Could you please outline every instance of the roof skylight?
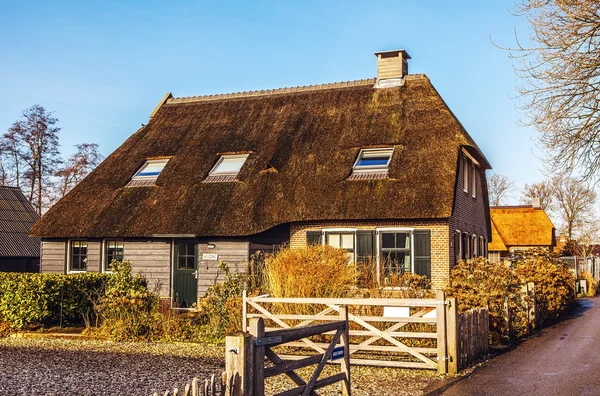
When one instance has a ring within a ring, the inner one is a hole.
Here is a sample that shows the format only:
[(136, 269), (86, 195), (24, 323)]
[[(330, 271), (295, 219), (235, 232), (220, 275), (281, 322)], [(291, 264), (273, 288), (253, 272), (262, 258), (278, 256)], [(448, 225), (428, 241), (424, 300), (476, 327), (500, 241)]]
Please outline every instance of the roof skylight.
[(248, 154), (242, 154), (238, 155), (221, 155), (221, 156), (211, 171), (210, 170), (209, 176), (236, 176), (240, 171), (248, 156)]
[(362, 149), (353, 167), (353, 171), (375, 171), (373, 172), (387, 171), (393, 152), (393, 148), (386, 148), (384, 149)]
[(159, 160), (147, 160), (145, 164), (141, 167), (132, 179), (133, 180), (139, 180), (156, 179), (160, 174), (169, 160), (167, 159), (161, 159)]

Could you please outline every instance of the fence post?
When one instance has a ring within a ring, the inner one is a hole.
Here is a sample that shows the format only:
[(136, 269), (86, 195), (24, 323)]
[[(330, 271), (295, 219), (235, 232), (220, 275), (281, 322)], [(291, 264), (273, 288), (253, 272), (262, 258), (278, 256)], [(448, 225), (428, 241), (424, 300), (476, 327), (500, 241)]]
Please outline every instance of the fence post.
[(446, 328), (445, 294), (443, 290), (438, 290), (436, 293), (437, 304), (436, 309), (437, 327), (436, 325), (437, 337), (438, 363), (438, 374), (447, 374), (447, 351)]
[(243, 308), (242, 317), (242, 332), (246, 333), (248, 331), (247, 328), (247, 291), (245, 288), (243, 291), (243, 305), (242, 310)]
[(447, 344), (448, 366), (448, 373), (453, 374), (457, 373), (459, 369), (458, 364), (459, 355), (458, 348), (458, 322), (457, 299), (453, 297), (447, 299), (446, 312), (446, 334)]
[(342, 389), (342, 396), (351, 396), (350, 365), (350, 359), (349, 340), (348, 305), (342, 305), (339, 312), (340, 316), (340, 320), (345, 321), (345, 329), (340, 338), (340, 342), (344, 348), (344, 355), (343, 359), (341, 363), (341, 370), (346, 376), (341, 385)]
[(253, 385), (253, 337), (246, 333), (238, 335), (226, 337), (226, 346), (225, 359), (226, 369), (225, 396), (233, 396), (252, 395)]
[[(264, 375), (265, 345), (261, 346), (254, 346), (253, 353), (253, 359), (251, 356), (248, 360), (253, 360), (253, 396), (264, 396), (265, 392), (264, 387)], [(256, 338), (263, 338), (265, 334), (264, 322), (263, 318), (252, 318), (250, 322), (250, 333)]]

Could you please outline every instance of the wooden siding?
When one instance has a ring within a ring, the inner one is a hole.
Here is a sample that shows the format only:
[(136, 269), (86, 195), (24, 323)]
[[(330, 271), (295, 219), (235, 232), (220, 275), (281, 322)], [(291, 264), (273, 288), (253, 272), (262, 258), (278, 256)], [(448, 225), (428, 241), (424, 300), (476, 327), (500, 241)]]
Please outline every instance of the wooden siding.
[[(202, 242), (198, 244), (198, 297), (203, 297), (208, 289), (208, 287), (216, 282), (220, 282), (224, 279), (218, 268), (220, 260), (227, 263), (231, 272), (241, 272), (245, 271), (249, 260), (249, 242), (245, 241), (216, 241), (212, 242)], [(210, 254), (218, 254), (218, 260), (202, 260), (203, 253)], [(207, 244), (215, 244), (215, 249), (208, 249)]]
[(40, 271), (46, 273), (66, 273), (66, 248), (67, 246), (66, 241), (41, 241), (41, 254)]
[(101, 241), (93, 241), (87, 240), (87, 272), (102, 272), (101, 261), (102, 256), (101, 252), (101, 248), (102, 244)]
[(171, 277), (171, 241), (126, 241), (124, 243), (124, 259), (129, 260), (132, 264), (132, 269), (134, 274), (141, 272), (148, 280), (148, 289), (151, 291), (157, 291), (162, 297), (170, 295)]

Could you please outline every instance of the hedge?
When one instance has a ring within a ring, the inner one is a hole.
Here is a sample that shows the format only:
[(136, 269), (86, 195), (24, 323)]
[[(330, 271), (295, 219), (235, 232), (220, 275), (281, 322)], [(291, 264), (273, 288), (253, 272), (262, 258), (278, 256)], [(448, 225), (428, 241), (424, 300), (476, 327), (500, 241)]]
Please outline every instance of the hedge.
[(94, 306), (104, 294), (110, 275), (97, 273), (63, 274), (29, 273), (18, 273), (0, 272), (0, 320), (6, 322), (14, 329), (45, 327), (64, 325), (80, 325), (88, 321), (95, 321)]

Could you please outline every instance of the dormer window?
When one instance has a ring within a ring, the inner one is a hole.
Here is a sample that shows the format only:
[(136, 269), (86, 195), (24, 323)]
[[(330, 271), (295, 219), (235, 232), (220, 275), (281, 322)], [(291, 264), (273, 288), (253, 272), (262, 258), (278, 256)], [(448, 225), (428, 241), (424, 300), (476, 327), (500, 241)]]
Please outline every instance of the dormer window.
[(221, 155), (217, 162), (210, 172), (208, 176), (203, 182), (226, 182), (235, 181), (239, 172), (244, 164), (249, 155), (250, 154), (237, 154), (235, 155)]
[(389, 165), (393, 152), (393, 148), (385, 148), (381, 149), (362, 149), (359, 154), (353, 166), (353, 172), (349, 179), (354, 180), (386, 178), (387, 176)]
[(169, 159), (165, 159), (147, 160), (144, 164), (136, 173), (128, 184), (127, 187), (139, 187), (152, 186), (166, 165)]

